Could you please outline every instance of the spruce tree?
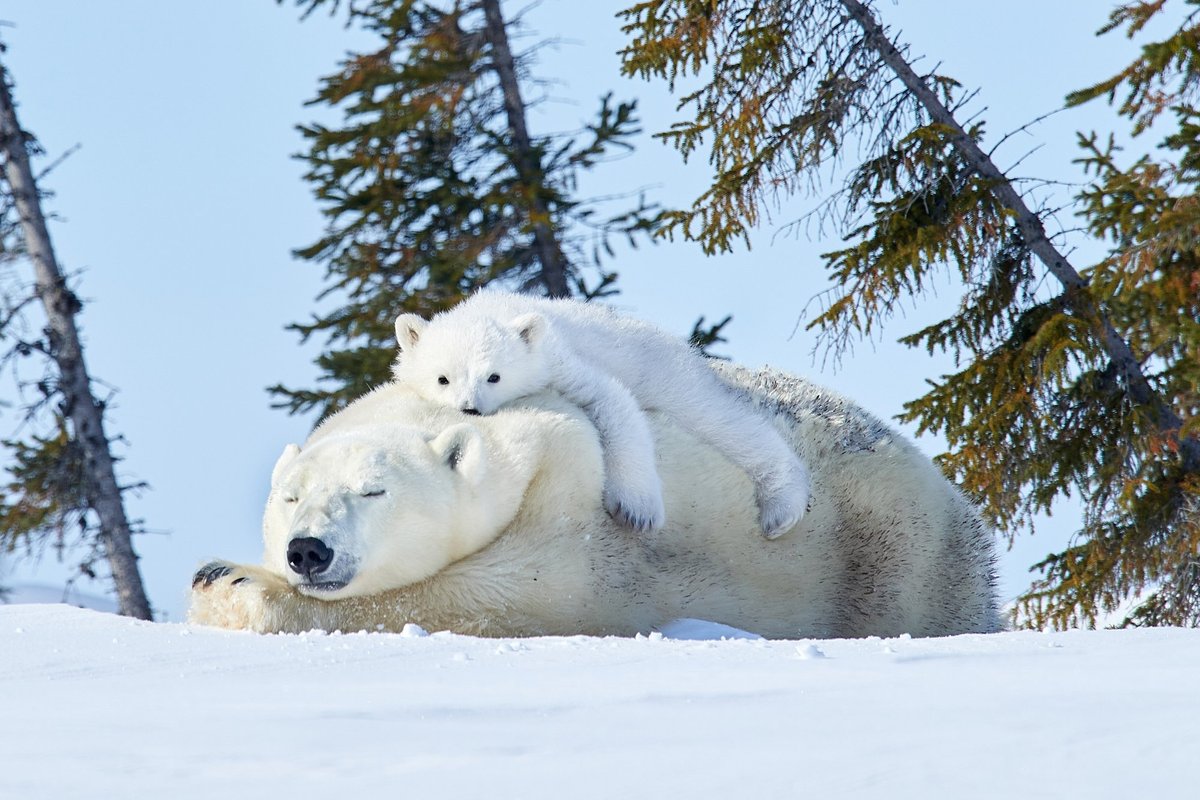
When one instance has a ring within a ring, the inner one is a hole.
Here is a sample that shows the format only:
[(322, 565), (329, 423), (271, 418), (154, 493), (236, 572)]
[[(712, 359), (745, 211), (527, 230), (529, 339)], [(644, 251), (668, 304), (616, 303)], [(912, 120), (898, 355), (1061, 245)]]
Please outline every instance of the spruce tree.
[(336, 128), (314, 123), (300, 128), (308, 141), (307, 174), (329, 222), (324, 236), (296, 254), (325, 267), (328, 284), (320, 300), (337, 306), (292, 327), (304, 338), (323, 336), (328, 346), (317, 360), (320, 386), (307, 389), (272, 387), (281, 405), (294, 412), (316, 409), (326, 415), (388, 379), (395, 352), (394, 319), (404, 311), (427, 316), (447, 308), (481, 287), (493, 285), (552, 296), (602, 297), (614, 292), (616, 275), (602, 266), (616, 235), (632, 242), (653, 226), (654, 211), (639, 198), (630, 208), (609, 213), (577, 196), (579, 176), (630, 145), (638, 129), (634, 103), (602, 98), (596, 118), (574, 136), (537, 135), (528, 125), (530, 55), (513, 51), (511, 22), (505, 20), (498, 0), (471, 0), (440, 4), (415, 0), (367, 0), (342, 5), (334, 0), (295, 0), (308, 14), (323, 7), (378, 36), (378, 49), (347, 57), (338, 72), (324, 79), (314, 105), (341, 110), (345, 121)]
[[(908, 49), (883, 27), (870, 0), (647, 0), (624, 12), (631, 41), (623, 55), (627, 73), (700, 85), (679, 99), (688, 116), (661, 136), (689, 157), (705, 149), (715, 170), (711, 186), (690, 208), (667, 213), (665, 232), (677, 231), (717, 253), (745, 239), (773, 197), (809, 189), (818, 170), (842, 169), (843, 183), (823, 212), (840, 223), (844, 245), (823, 256), (837, 287), (812, 323), (835, 349), (877, 332), (901, 302), (932, 290), (947, 267), (962, 281), (959, 307), (946, 319), (900, 339), (909, 345), (952, 354), (960, 370), (931, 381), (929, 393), (906, 404), (902, 418), (946, 437), (951, 450), (938, 459), (945, 472), (976, 498), (989, 519), (1013, 533), (1064, 494), (1083, 498), (1085, 518), (1068, 548), (1040, 563), (1041, 576), (1020, 600), (1020, 619), (1033, 626), (1091, 624), (1136, 592), (1144, 597), (1129, 623), (1200, 624), (1200, 327), (1196, 186), (1200, 124), (1193, 102), (1200, 75), (1200, 33), (1191, 16), (1169, 40), (1145, 45), (1142, 57), (1122, 73), (1072, 97), (1072, 102), (1125, 93), (1119, 111), (1134, 120), (1136, 133), (1167, 112), (1175, 117), (1168, 162), (1151, 155), (1125, 165), (1111, 144), (1093, 135), (1080, 137), (1093, 182), (1080, 194), (1078, 211), (1110, 254), (1096, 265), (1076, 266), (1064, 253), (1064, 235), (1048, 233), (1046, 212), (1034, 208), (983, 148), (984, 125), (958, 120), (965, 94), (951, 77), (915, 71)], [(1124, 26), (1134, 36), (1166, 3), (1122, 3), (1106, 31)], [(843, 162), (858, 147), (867, 155), (856, 165)]]
[[(11, 459), (8, 484), (0, 488), (0, 543), (11, 551), (19, 546), (34, 550), (49, 541), (60, 547), (79, 545), (87, 550), (79, 569), (91, 576), (94, 562), (104, 557), (110, 570), (121, 614), (151, 620), (151, 610), (144, 590), (131, 537), (133, 531), (124, 509), (123, 492), (115, 474), (115, 462), (104, 424), (105, 401), (95, 397), (75, 319), (83, 307), (59, 265), (48, 232), (30, 156), (39, 151), (34, 139), (20, 127), (6, 69), (0, 64), (0, 154), (3, 158), (3, 201), (0, 207), (0, 270), (20, 261), (32, 263), (34, 282), (13, 280), (14, 291), (5, 293), (0, 339), (7, 347), (0, 360), (3, 365), (32, 358), (38, 364), (36, 377), (28, 381), (33, 397), (24, 407), (27, 437), (4, 442)], [(44, 324), (38, 329), (25, 316), (38, 304), (44, 312)]]

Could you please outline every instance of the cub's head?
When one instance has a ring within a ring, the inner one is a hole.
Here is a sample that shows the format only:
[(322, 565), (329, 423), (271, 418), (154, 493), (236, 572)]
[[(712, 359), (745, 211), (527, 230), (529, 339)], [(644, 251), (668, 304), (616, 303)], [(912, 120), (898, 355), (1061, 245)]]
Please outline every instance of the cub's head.
[(286, 577), (303, 594), (329, 599), (369, 594), (399, 588), (431, 576), (453, 562), (486, 546), (509, 521), (494, 514), (484, 486), (488, 457), (480, 432), (469, 424), (456, 424), (431, 439), (418, 430), (394, 425), (369, 427), (320, 439), (303, 450), (289, 444), (275, 466), (264, 518), (265, 566)]
[(429, 322), (413, 314), (402, 314), (396, 321), (396, 333), (400, 352), (394, 370), (395, 378), (413, 389), (429, 401), (470, 414), (491, 414), (502, 404), (544, 389), (549, 381), (547, 360), (543, 345), (547, 321), (537, 313), (524, 314), (506, 323), (490, 317), (456, 315), (452, 312)]

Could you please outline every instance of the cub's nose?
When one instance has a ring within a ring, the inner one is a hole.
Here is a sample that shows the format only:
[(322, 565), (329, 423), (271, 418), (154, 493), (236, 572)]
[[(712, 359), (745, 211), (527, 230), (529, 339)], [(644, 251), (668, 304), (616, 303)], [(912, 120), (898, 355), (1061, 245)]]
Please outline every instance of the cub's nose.
[(325, 571), (333, 560), (334, 550), (326, 545), (322, 540), (314, 537), (293, 538), (288, 544), (287, 553), (287, 559), (290, 569), (297, 574), (310, 578)]
[(478, 409), (471, 407), (465, 407), (461, 409), (462, 413), (469, 415), (480, 415), (481, 413)]

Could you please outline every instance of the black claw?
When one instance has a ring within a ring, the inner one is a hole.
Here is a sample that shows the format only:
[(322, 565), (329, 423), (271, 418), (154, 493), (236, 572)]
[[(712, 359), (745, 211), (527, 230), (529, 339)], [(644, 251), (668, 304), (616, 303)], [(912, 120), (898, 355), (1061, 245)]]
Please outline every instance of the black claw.
[(206, 586), (211, 585), (217, 579), (227, 576), (232, 572), (232, 568), (226, 565), (217, 563), (211, 563), (199, 569), (195, 574), (191, 585), (195, 587), (203, 581)]
[(221, 565), (210, 571), (205, 580), (206, 585), (210, 585), (215, 581), (228, 575), (232, 572), (232, 569), (227, 566)]
[(627, 509), (619, 506), (615, 515), (618, 521), (635, 532), (640, 534), (651, 530), (652, 526), (649, 518), (644, 518), (630, 514)]
[(231, 581), (231, 585), (238, 585), (242, 583), (246, 582), (250, 579), (246, 576), (242, 576)]

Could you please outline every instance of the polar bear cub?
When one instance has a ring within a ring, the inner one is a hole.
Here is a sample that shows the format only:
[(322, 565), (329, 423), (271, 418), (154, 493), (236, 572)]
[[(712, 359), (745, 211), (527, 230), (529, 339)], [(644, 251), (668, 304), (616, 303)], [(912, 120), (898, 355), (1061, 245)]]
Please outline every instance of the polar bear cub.
[(810, 493), (810, 471), (766, 418), (715, 376), (696, 349), (650, 324), (619, 314), (610, 308), (568, 299), (552, 299), (486, 290), (427, 321), (414, 314), (403, 314), (395, 322), (400, 353), (394, 368), (394, 377), (428, 400), (470, 414), (490, 414), (506, 402), (552, 387), (583, 408), (599, 432), (604, 454), (605, 480), (603, 499), (606, 510), (619, 522), (637, 531), (653, 531), (664, 525), (665, 512), (652, 435), (645, 411), (658, 411), (717, 448), (750, 476), (756, 490), (762, 534), (773, 539), (790, 530), (806, 512)]

